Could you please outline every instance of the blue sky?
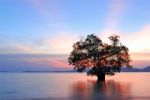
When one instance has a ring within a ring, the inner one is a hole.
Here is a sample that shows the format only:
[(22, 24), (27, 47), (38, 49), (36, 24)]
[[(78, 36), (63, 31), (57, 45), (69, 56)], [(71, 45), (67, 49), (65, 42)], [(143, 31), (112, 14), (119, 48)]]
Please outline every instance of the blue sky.
[(147, 61), (146, 64), (149, 65), (150, 56), (149, 58), (150, 52), (150, 45), (149, 47), (150, 39), (150, 11), (149, 13), (150, 7), (150, 0), (0, 0), (0, 39), (1, 43), (0, 50), (0, 54), (61, 54), (69, 54), (72, 48), (72, 44), (78, 40), (82, 37), (86, 36), (88, 34), (94, 33), (107, 42), (107, 37), (113, 34), (117, 34), (121, 36), (121, 40), (125, 45), (129, 47), (130, 52), (132, 53), (132, 57), (134, 61)]
[[(0, 33), (1, 37), (0, 38), (1, 42), (0, 53), (29, 53), (29, 50), (22, 50), (26, 48), (34, 50), (33, 52), (37, 50), (40, 53), (67, 53), (68, 52), (61, 52), (58, 50), (55, 51), (56, 47), (55, 49), (49, 47), (48, 43), (43, 43), (45, 40), (50, 42), (51, 38), (56, 38), (62, 35), (66, 37), (66, 38), (70, 38), (74, 37), (79, 38), (86, 35), (86, 34), (95, 33), (98, 35), (103, 34), (126, 34), (128, 35), (132, 33), (137, 32), (145, 26), (149, 25), (150, 21), (150, 15), (149, 11), (150, 7), (149, 8), (150, 1), (148, 0), (140, 1), (142, 0), (83, 0), (10, 0), (1, 0), (0, 3)], [(75, 42), (73, 41), (67, 41), (70, 42)], [(70, 49), (69, 47), (65, 49)], [(57, 48), (60, 49), (62, 48)]]

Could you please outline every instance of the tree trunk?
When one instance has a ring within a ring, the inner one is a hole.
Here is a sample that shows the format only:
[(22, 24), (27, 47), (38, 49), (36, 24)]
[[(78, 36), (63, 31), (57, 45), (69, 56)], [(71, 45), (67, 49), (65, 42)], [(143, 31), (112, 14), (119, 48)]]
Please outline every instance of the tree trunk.
[(104, 82), (105, 80), (105, 73), (98, 73), (97, 77), (97, 81), (100, 82)]

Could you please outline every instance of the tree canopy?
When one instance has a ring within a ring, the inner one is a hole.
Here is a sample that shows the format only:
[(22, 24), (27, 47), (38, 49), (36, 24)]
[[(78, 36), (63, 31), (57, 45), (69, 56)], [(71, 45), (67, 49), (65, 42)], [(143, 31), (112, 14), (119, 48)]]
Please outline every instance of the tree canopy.
[(109, 39), (111, 42), (111, 44), (105, 43), (103, 43), (103, 42), (100, 38), (93, 34), (86, 36), (86, 39), (82, 39), (73, 44), (73, 49), (68, 59), (69, 64), (74, 66), (74, 69), (79, 72), (87, 71), (87, 74), (90, 75), (94, 75), (98, 76), (99, 73), (108, 74), (114, 74), (114, 72), (120, 72), (121, 68), (121, 67), (125, 66), (127, 67), (131, 67), (129, 63), (130, 63), (131, 60), (130, 59), (129, 51), (127, 47), (121, 44), (119, 38), (121, 38), (117, 35), (113, 35), (109, 37)]

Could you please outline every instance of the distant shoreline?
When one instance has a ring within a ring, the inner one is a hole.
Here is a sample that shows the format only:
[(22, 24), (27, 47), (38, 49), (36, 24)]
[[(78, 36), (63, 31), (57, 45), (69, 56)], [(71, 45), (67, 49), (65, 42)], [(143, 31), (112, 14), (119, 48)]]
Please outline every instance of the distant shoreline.
[[(0, 73), (10, 73), (8, 72), (16, 73), (14, 72), (19, 73), (78, 73), (74, 70), (55, 70), (49, 71), (51, 70), (47, 71), (36, 71), (32, 70), (18, 71), (9, 71), (4, 70), (0, 71)], [(150, 72), (150, 66), (146, 67), (145, 67), (141, 69), (139, 68), (122, 68), (120, 72)]]
[(0, 71), (0, 73), (76, 73), (78, 72), (72, 71)]

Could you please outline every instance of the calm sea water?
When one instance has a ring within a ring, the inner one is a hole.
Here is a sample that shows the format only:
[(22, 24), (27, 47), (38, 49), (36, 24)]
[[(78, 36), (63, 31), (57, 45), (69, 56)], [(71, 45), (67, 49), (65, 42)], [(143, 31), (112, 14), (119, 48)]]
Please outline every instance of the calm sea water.
[(150, 100), (150, 73), (118, 73), (114, 76), (107, 76), (106, 78), (106, 82), (104, 83), (97, 83), (96, 81), (96, 77), (87, 77), (85, 73), (34, 73), (0, 73), (0, 100), (31, 100), (29, 99), (36, 100)]

